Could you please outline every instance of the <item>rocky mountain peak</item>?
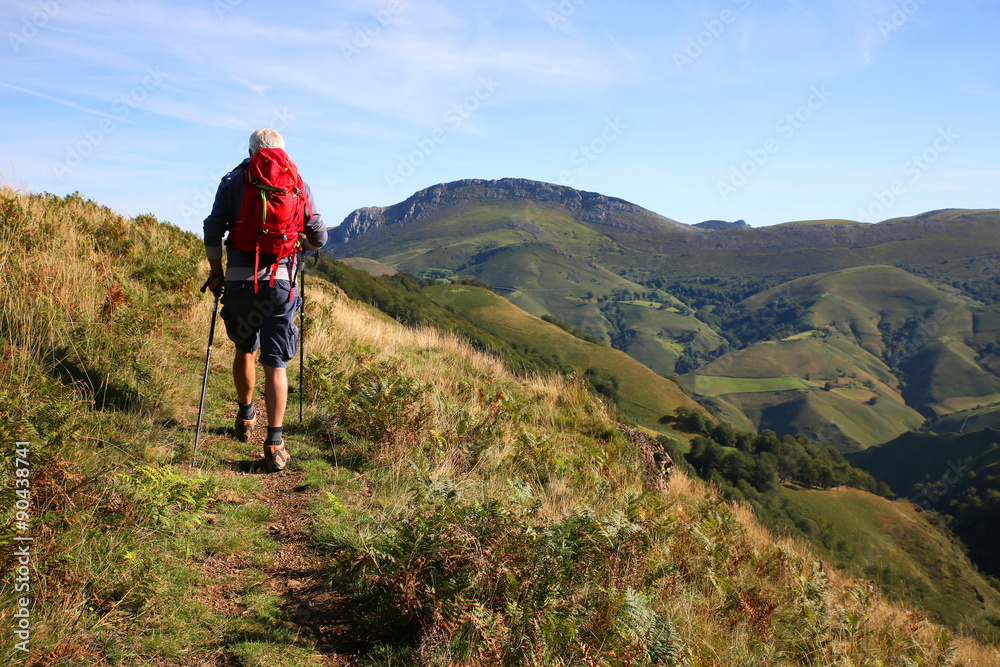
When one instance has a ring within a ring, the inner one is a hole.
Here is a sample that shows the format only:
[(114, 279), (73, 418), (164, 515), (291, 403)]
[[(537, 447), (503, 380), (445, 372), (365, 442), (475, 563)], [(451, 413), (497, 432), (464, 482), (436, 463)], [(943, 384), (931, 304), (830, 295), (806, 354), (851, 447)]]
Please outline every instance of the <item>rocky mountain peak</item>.
[(376, 235), (380, 229), (399, 224), (415, 224), (450, 207), (492, 201), (524, 201), (563, 208), (582, 222), (631, 231), (640, 231), (644, 228), (663, 228), (692, 229), (686, 226), (621, 199), (559, 185), (517, 178), (504, 178), (499, 180), (466, 179), (437, 185), (421, 190), (402, 202), (388, 207), (368, 207), (357, 209), (346, 217), (339, 227), (331, 230), (330, 245), (342, 245), (363, 235)]

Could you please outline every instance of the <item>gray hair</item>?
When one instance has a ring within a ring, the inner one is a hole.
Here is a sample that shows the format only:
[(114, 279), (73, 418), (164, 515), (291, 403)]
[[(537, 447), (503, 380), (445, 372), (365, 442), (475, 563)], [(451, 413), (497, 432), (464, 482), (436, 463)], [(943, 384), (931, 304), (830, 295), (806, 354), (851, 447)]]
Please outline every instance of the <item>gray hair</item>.
[(251, 156), (255, 154), (260, 148), (277, 148), (284, 149), (285, 145), (283, 137), (275, 130), (268, 128), (262, 128), (254, 132), (251, 136), (249, 142), (249, 148)]

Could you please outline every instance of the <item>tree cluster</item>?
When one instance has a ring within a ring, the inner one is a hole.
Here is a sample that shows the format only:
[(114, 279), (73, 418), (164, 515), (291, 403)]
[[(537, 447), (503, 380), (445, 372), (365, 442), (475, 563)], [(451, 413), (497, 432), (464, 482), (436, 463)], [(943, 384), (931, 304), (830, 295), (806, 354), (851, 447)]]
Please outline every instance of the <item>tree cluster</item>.
[(760, 503), (760, 496), (775, 491), (782, 484), (794, 483), (807, 488), (824, 489), (846, 486), (884, 495), (890, 493), (886, 485), (879, 486), (869, 474), (850, 465), (834, 448), (818, 446), (803, 436), (786, 435), (779, 438), (774, 431), (764, 430), (758, 434), (740, 431), (725, 423), (713, 423), (703, 412), (682, 406), (676, 410), (672, 420), (685, 429), (699, 434), (691, 442), (690, 450), (684, 457), (701, 478), (713, 481), (731, 498)]

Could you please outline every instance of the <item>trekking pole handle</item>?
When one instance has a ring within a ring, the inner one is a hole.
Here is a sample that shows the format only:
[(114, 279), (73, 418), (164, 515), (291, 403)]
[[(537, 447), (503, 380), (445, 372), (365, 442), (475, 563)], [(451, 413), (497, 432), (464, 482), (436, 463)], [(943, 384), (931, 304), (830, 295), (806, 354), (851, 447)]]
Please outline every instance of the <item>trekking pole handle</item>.
[(214, 278), (221, 278), (225, 274), (211, 274), (211, 272), (205, 283), (201, 288), (199, 292), (205, 293)]

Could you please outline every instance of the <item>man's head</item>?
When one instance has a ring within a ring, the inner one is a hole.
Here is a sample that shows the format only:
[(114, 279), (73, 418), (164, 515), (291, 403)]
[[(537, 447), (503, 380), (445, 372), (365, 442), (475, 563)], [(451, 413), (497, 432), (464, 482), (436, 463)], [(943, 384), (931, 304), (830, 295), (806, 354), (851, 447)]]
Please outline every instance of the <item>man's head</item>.
[(283, 137), (275, 130), (268, 128), (263, 128), (254, 132), (251, 136), (249, 142), (249, 150), (251, 158), (260, 148), (277, 148), (284, 149), (285, 145)]

